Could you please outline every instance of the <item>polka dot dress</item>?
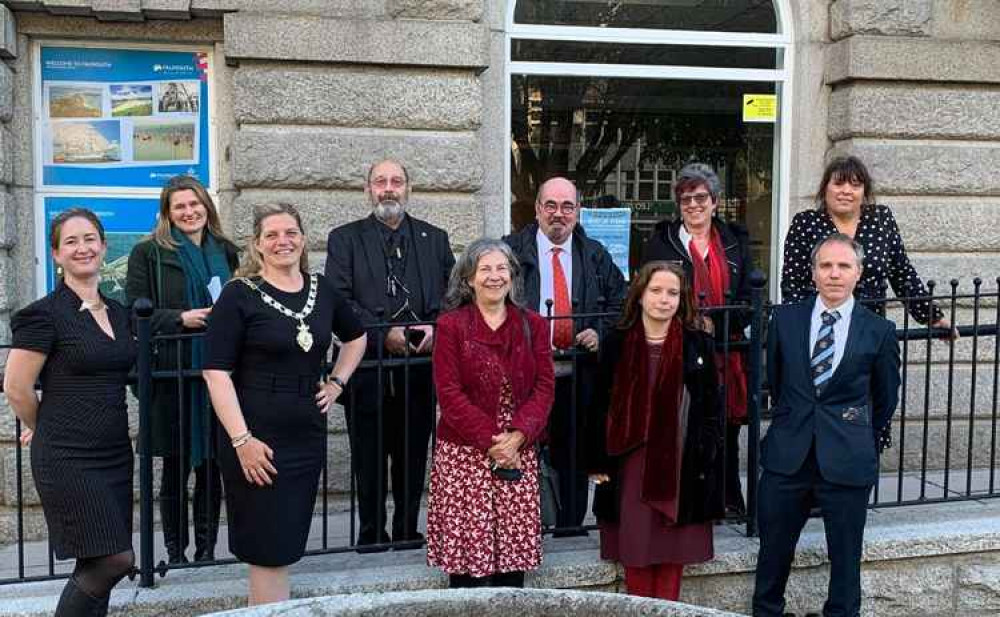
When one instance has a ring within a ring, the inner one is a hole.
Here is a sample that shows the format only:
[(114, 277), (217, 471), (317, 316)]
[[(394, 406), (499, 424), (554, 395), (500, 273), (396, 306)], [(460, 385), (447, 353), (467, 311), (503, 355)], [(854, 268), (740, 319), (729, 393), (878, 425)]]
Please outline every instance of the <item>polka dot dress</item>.
[[(896, 222), (889, 208), (883, 205), (864, 205), (854, 239), (863, 246), (865, 254), (863, 273), (853, 295), (860, 300), (887, 297), (887, 280), (897, 297), (910, 297), (927, 296), (928, 292), (908, 257)], [(797, 213), (793, 219), (785, 243), (781, 286), (783, 302), (799, 302), (816, 293), (811, 274), (810, 253), (817, 242), (838, 230), (827, 211), (810, 210)], [(931, 313), (931, 321), (938, 321), (944, 314), (928, 300), (909, 302), (910, 315), (919, 323), (926, 324)]]

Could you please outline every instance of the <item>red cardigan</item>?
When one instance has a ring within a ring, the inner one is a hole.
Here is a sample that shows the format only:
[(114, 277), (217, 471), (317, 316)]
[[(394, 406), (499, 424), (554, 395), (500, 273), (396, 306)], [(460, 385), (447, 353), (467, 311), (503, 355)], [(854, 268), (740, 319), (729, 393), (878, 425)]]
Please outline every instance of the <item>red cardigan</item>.
[[(434, 380), (441, 411), (437, 432), (437, 438), (461, 445), (470, 445), (485, 451), (492, 446), (491, 437), (499, 432), (496, 421), (503, 375), (511, 381), (514, 407), (513, 419), (507, 428), (520, 430), (526, 437), (525, 446), (532, 444), (545, 430), (554, 395), (554, 374), (548, 328), (544, 319), (535, 313), (508, 304), (507, 319), (497, 331), (491, 330), (474, 304), (469, 304), (442, 315), (438, 318), (432, 362)], [(524, 327), (525, 321), (529, 327), (530, 338)]]

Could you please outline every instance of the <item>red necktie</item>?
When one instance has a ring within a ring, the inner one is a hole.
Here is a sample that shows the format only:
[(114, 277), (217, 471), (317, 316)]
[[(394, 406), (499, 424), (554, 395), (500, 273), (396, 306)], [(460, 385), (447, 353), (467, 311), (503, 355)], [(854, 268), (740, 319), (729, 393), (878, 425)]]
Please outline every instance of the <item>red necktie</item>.
[[(562, 248), (554, 247), (552, 253), (553, 290), (554, 298), (554, 317), (562, 317), (571, 315), (571, 306), (566, 278), (559, 256)], [(554, 319), (552, 342), (556, 348), (565, 349), (571, 347), (573, 340), (573, 327), (572, 320), (568, 318)]]

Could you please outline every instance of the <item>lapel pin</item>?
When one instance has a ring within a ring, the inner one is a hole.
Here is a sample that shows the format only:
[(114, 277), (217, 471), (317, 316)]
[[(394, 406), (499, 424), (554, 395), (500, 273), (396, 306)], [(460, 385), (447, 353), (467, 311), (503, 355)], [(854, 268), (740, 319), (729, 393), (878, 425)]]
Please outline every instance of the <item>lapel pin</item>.
[(702, 365), (703, 364), (703, 360), (702, 357), (698, 357), (696, 362), (697, 362), (698, 365)]
[(427, 233), (425, 232), (421, 232), (421, 236), (423, 237), (427, 237)]

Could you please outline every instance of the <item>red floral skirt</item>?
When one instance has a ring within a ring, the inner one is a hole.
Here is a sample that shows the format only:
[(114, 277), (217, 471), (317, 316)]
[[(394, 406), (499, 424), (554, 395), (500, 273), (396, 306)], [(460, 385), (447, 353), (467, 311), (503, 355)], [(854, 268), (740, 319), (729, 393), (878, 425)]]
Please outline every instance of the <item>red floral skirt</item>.
[[(489, 470), (490, 460), (485, 452), (474, 447), (438, 440), (435, 448), (431, 474), (427, 522), (427, 563), (451, 574), (468, 574), (479, 578), (497, 573), (535, 569), (541, 564), (542, 546), (539, 493), (539, 473), (537, 455), (532, 448), (521, 451), (522, 479), (515, 481), (499, 479)], [(509, 409), (504, 415), (502, 425), (509, 421)]]

